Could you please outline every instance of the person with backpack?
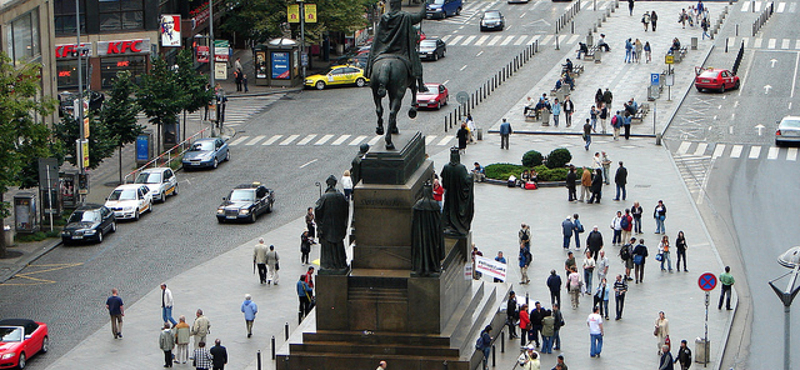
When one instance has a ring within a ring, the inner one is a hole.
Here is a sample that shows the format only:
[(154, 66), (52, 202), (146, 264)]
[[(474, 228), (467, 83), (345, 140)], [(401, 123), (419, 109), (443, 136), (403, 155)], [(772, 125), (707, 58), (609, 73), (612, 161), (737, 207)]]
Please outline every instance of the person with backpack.
[(616, 111), (616, 113), (611, 119), (611, 125), (613, 129), (613, 138), (615, 141), (618, 140), (621, 128), (624, 123), (624, 116), (623, 118), (620, 111)]
[(631, 270), (635, 267), (632, 254), (636, 240), (636, 238), (630, 238), (629, 243), (625, 244), (620, 250), (619, 255), (624, 264), (625, 268), (625, 281), (630, 281), (634, 279), (630, 277)]
[(621, 243), (630, 240), (631, 234), (633, 227), (633, 219), (630, 213), (630, 209), (626, 209), (624, 214), (621, 219), (622, 233), (622, 239)]
[(635, 269), (634, 273), (635, 277), (635, 283), (638, 284), (641, 282), (643, 283), (644, 274), (646, 259), (649, 256), (647, 248), (644, 244), (644, 239), (639, 239), (639, 243), (634, 249), (632, 255), (634, 263)]
[(681, 341), (680, 346), (678, 350), (677, 358), (679, 365), (680, 363), (681, 370), (688, 370), (692, 363), (692, 354), (691, 350), (687, 347), (687, 342), (685, 339)]
[(562, 246), (565, 250), (569, 249), (570, 242), (572, 237), (575, 230), (575, 225), (572, 221), (570, 215), (568, 215), (561, 225), (562, 226), (563, 242)]
[(492, 344), (493, 339), (490, 334), (492, 330), (492, 325), (487, 325), (481, 333), (479, 337), (476, 342), (476, 349), (482, 351), (484, 356), (484, 362), (483, 366), (484, 370), (488, 370), (489, 355), (490, 355)]
[(580, 250), (581, 249), (580, 242), (580, 234), (584, 233), (585, 229), (584, 227), (579, 220), (579, 214), (575, 213), (573, 216), (573, 223), (575, 227), (574, 229), (575, 241), (576, 250)]

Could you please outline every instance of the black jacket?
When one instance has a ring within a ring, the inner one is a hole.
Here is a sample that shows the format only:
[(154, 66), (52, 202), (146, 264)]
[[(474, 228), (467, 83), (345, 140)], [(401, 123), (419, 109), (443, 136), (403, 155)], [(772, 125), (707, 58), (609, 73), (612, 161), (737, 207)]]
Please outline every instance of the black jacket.
[(674, 370), (674, 361), (672, 356), (670, 352), (665, 352), (661, 357), (659, 366), (659, 370)]
[(594, 251), (598, 251), (603, 248), (603, 241), (602, 234), (598, 231), (592, 230), (587, 237), (586, 245), (589, 249)]
[(558, 292), (560, 290), (562, 282), (560, 276), (558, 275), (550, 275), (547, 279), (546, 283), (550, 290), (550, 291), (554, 292)]
[(519, 317), (516, 298), (509, 298), (508, 302), (507, 303), (507, 316), (511, 318), (516, 319)]
[(571, 171), (567, 174), (566, 179), (566, 186), (570, 189), (574, 189), (576, 186), (577, 176), (575, 172), (576, 171)]
[(603, 180), (602, 175), (598, 174), (597, 175), (596, 171), (592, 178), (591, 192), (595, 193), (601, 193), (603, 184)]
[(621, 166), (617, 169), (615, 176), (615, 183), (618, 185), (622, 186), (626, 185), (627, 181), (627, 170), (625, 167)]
[(228, 359), (227, 354), (226, 348), (220, 345), (216, 345), (210, 349), (210, 352), (213, 357), (213, 363), (214, 367), (218, 367), (220, 368), (226, 364)]
[(533, 326), (534, 325), (542, 325), (542, 322), (543, 318), (550, 315), (549, 311), (543, 308), (539, 309), (535, 309), (530, 312), (530, 320)]
[(684, 348), (678, 348), (678, 354), (677, 358), (678, 362), (688, 368), (691, 365), (692, 361), (692, 353), (688, 346)]

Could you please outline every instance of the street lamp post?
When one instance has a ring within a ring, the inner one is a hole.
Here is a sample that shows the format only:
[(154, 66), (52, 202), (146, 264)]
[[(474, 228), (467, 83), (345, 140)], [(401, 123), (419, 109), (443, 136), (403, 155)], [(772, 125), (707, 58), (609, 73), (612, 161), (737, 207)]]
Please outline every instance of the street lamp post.
[[(301, 61), (305, 56), (305, 30), (304, 32), (305, 24), (305, 17), (304, 0), (296, 0), (299, 5), (300, 17), (300, 26), (301, 30), (300, 32), (301, 40)], [(301, 63), (302, 77), (305, 81), (306, 73), (306, 65), (303, 63)]]
[[(77, 101), (78, 99), (77, 112), (72, 112), (77, 114), (78, 118), (77, 122), (79, 129), (79, 136), (77, 148), (77, 160), (79, 171), (79, 176), (83, 177), (85, 174), (84, 162), (83, 160), (85, 153), (83, 153), (84, 148), (83, 143), (85, 136), (83, 121), (84, 120), (83, 99), (83, 95), (82, 56), (80, 21), (80, 4), (79, 0), (75, 0), (76, 10), (76, 15), (77, 55), (77, 64), (78, 86)], [(79, 190), (79, 201), (82, 203), (84, 197)]]
[[(792, 301), (800, 290), (800, 286), (795, 286), (800, 274), (800, 246), (796, 246), (789, 249), (778, 258), (778, 263), (784, 267), (792, 269), (792, 271), (778, 278), (768, 282), (769, 285), (778, 296), (784, 306), (784, 370), (790, 370), (791, 354), (790, 348), (791, 336), (790, 311)], [(786, 289), (781, 289), (775, 286), (774, 282), (783, 278), (788, 275), (791, 275)]]

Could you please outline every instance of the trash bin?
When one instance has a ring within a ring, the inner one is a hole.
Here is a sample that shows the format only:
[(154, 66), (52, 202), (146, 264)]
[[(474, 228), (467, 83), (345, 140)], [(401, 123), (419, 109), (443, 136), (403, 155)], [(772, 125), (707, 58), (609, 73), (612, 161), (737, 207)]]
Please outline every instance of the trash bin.
[(710, 345), (710, 341), (706, 342), (703, 338), (697, 337), (695, 341), (695, 363), (706, 364), (709, 362)]
[(593, 35), (590, 34), (586, 36), (586, 43), (587, 47), (589, 47), (593, 46)]
[(478, 141), (482, 141), (483, 139), (483, 130), (481, 128), (477, 128), (476, 131), (477, 139)]
[(11, 227), (10, 225), (4, 225), (4, 232), (5, 244), (7, 247), (15, 245), (14, 244), (14, 231)]
[(697, 50), (698, 46), (698, 38), (696, 37), (691, 37), (691, 50)]
[(662, 137), (660, 133), (659, 133), (657, 134), (656, 135), (656, 145), (659, 146), (661, 145)]
[(549, 121), (551, 113), (548, 109), (542, 109), (541, 112), (541, 117), (542, 125), (545, 126), (549, 126)]
[(601, 62), (602, 57), (603, 53), (602, 48), (599, 48), (595, 51), (594, 56), (594, 60), (595, 64), (600, 64)]

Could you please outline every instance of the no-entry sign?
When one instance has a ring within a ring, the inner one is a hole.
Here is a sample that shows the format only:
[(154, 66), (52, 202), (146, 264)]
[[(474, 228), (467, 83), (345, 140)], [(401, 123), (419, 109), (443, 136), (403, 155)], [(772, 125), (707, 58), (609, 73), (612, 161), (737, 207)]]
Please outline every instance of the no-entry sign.
[(717, 277), (712, 273), (704, 273), (699, 277), (698, 281), (698, 285), (702, 291), (711, 291), (716, 287), (717, 283)]

